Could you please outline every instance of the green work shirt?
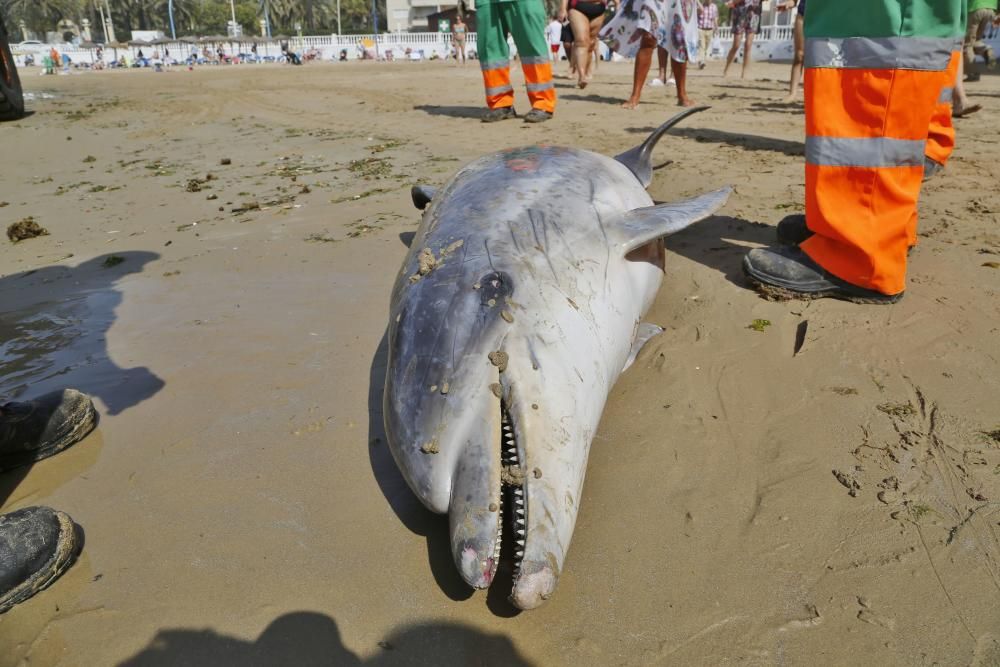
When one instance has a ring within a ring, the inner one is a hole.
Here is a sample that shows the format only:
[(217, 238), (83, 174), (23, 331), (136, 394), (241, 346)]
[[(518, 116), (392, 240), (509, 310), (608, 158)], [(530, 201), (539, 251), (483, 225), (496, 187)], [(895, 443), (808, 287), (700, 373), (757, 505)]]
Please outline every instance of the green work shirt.
[(989, 9), (996, 10), (998, 7), (998, 0), (969, 0), (969, 4), (968, 11), (971, 12), (981, 9)]
[[(968, 8), (968, 0), (810, 0), (804, 27), (806, 38), (891, 37), (912, 37), (947, 38), (964, 35)], [(998, 0), (984, 0), (995, 5)]]

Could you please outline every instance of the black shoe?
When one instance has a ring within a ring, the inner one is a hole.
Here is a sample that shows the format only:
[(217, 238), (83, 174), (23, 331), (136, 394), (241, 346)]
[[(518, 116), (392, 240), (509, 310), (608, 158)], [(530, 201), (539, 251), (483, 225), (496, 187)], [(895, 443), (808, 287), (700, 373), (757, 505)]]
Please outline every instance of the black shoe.
[(524, 117), (524, 121), (530, 123), (538, 123), (547, 121), (553, 117), (553, 113), (544, 111), (539, 109), (534, 108)]
[(791, 214), (779, 221), (776, 228), (777, 240), (779, 244), (786, 245), (797, 246), (813, 235), (813, 231), (807, 228), (805, 214)]
[(925, 156), (924, 161), (924, 170), (923, 181), (925, 182), (931, 179), (944, 169), (944, 165), (930, 158)]
[(515, 118), (518, 117), (513, 107), (500, 107), (498, 108), (488, 110), (482, 117), (482, 122), (489, 123)]
[(809, 299), (828, 297), (842, 299), (858, 303), (889, 304), (899, 301), (904, 293), (889, 295), (852, 285), (828, 273), (797, 246), (780, 246), (773, 248), (760, 248), (749, 251), (743, 261), (743, 272), (766, 298), (781, 300), (794, 298)]
[(69, 568), (82, 548), (82, 538), (71, 518), (64, 513), (45, 507), (35, 506), (0, 515), (0, 614), (42, 590)]
[(96, 426), (97, 414), (92, 402), (87, 395), (72, 389), (67, 389), (48, 393), (34, 400), (22, 402), (12, 402), (0, 405), (0, 472), (46, 458), (81, 440)]
[(980, 73), (968, 73), (963, 80), (963, 82), (976, 82), (980, 81)]

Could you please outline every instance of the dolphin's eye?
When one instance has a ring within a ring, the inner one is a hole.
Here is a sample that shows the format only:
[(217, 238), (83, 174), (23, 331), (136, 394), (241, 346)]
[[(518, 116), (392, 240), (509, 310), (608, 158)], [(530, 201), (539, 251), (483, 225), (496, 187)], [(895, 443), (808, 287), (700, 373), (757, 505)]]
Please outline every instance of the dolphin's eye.
[(511, 277), (505, 273), (497, 271), (486, 274), (479, 280), (481, 301), (483, 305), (487, 305), (491, 300), (495, 304), (505, 297), (510, 296), (513, 292), (513, 283)]

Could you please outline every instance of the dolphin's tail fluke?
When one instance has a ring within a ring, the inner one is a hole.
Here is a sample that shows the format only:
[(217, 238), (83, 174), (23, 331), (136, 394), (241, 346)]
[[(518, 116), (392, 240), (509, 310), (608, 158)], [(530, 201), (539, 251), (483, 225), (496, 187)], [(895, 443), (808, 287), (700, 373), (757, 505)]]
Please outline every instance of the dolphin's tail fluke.
[(655, 130), (651, 134), (642, 144), (627, 151), (615, 157), (615, 159), (630, 169), (644, 187), (648, 187), (652, 180), (652, 170), (651, 161), (652, 151), (665, 133), (680, 121), (693, 114), (709, 109), (709, 106), (697, 106), (685, 110), (675, 115)]

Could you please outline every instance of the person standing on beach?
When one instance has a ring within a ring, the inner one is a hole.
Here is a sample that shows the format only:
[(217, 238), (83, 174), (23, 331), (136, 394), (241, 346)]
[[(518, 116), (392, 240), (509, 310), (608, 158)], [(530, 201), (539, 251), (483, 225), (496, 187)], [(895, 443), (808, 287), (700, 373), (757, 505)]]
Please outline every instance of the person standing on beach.
[(550, 49), (553, 62), (557, 60), (560, 47), (562, 43), (562, 24), (555, 15), (546, 28), (546, 33)]
[(625, 109), (636, 109), (652, 62), (653, 49), (658, 46), (666, 49), (669, 55), (671, 68), (676, 84), (677, 102), (679, 106), (690, 106), (694, 104), (686, 93), (686, 74), (687, 62), (698, 58), (697, 0), (623, 0), (615, 16), (602, 32), (601, 37), (606, 40), (610, 49), (627, 58), (635, 57), (632, 94), (621, 106)]
[(578, 78), (578, 87), (582, 89), (587, 86), (592, 77), (592, 70), (594, 63), (593, 53), (596, 47), (598, 34), (603, 24), (607, 6), (604, 0), (562, 0), (559, 16), (561, 20), (568, 19), (572, 29), (574, 39), (573, 48)]
[(718, 8), (714, 0), (701, 0), (698, 9), (699, 51), (699, 69), (704, 69), (708, 58), (711, 52), (711, 47), (718, 25)]
[(957, 50), (965, 28), (965, 0), (842, 0), (811, 3), (805, 23), (805, 104), (806, 124), (805, 215), (789, 216), (777, 225), (779, 247), (752, 249), (743, 259), (744, 274), (766, 295), (781, 298), (838, 298), (861, 303), (892, 304), (904, 294), (908, 249), (916, 242), (917, 202), (925, 170), (925, 156), (934, 116), (954, 82), (961, 57)]
[(563, 49), (568, 65), (568, 70), (567, 77), (570, 78), (576, 74), (576, 68), (573, 53), (573, 35), (571, 26), (567, 20), (562, 26), (561, 38)]
[(982, 40), (986, 30), (996, 17), (996, 13), (998, 6), (998, 0), (968, 0), (968, 15), (963, 45), (965, 78), (965, 82), (975, 82), (980, 80), (980, 74), (975, 68), (975, 55), (982, 55), (988, 66), (993, 57), (992, 50), (984, 44)]
[(729, 68), (735, 60), (741, 41), (743, 41), (743, 60), (741, 74), (741, 79), (745, 79), (752, 56), (752, 47), (754, 36), (760, 31), (762, 7), (761, 0), (730, 0), (726, 5), (731, 8), (731, 25), (733, 42), (727, 57), (726, 64), (724, 68), (723, 77), (727, 76)]
[(463, 66), (466, 62), (466, 42), (467, 26), (460, 14), (455, 20), (452, 26), (452, 31), (454, 47), (456, 51), (455, 57)]
[(556, 95), (552, 77), (552, 64), (546, 37), (546, 14), (543, 0), (481, 0), (477, 4), (477, 43), (488, 108), (482, 122), (494, 122), (517, 117), (514, 107), (514, 91), (510, 81), (510, 52), (507, 42), (508, 33), (513, 37), (526, 82), (527, 93), (533, 109), (524, 117), (525, 122), (538, 123), (552, 118), (556, 104)]
[(783, 12), (797, 9), (794, 21), (793, 34), (794, 46), (793, 61), (788, 95), (784, 101), (792, 102), (796, 99), (797, 90), (801, 82), (805, 43), (804, 32), (804, 23), (806, 0), (786, 0), (783, 4), (778, 6), (778, 10)]

